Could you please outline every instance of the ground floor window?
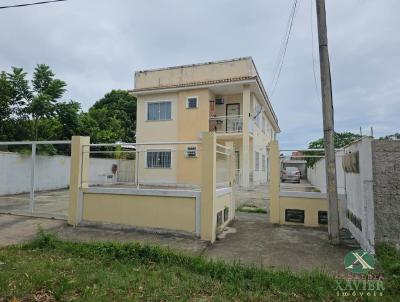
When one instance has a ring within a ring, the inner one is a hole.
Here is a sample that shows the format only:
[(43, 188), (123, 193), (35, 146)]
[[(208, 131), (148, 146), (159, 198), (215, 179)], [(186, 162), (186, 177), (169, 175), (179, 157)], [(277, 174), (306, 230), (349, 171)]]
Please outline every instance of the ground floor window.
[(259, 152), (255, 152), (255, 171), (259, 171), (260, 169), (260, 162), (259, 164), (260, 159)]
[(147, 168), (171, 168), (171, 151), (167, 150), (158, 151), (152, 150), (151, 151), (147, 151)]

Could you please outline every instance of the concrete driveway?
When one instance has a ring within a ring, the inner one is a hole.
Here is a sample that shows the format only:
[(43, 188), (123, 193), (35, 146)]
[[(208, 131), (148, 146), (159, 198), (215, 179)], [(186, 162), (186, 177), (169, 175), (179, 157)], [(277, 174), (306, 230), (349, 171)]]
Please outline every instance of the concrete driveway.
[(350, 249), (345, 246), (334, 246), (329, 243), (326, 229), (308, 228), (297, 226), (278, 226), (269, 223), (267, 214), (261, 214), (237, 213), (236, 219), (231, 226), (233, 232), (226, 235), (226, 237), (208, 248), (204, 253), (204, 257), (215, 259), (222, 259), (228, 262), (238, 262), (272, 268), (286, 268), (296, 271), (318, 268), (330, 272), (344, 272), (343, 260), (345, 255)]
[(148, 233), (132, 230), (114, 230), (89, 227), (79, 227), (75, 228), (67, 225), (65, 221), (50, 219), (34, 218), (9, 215), (0, 215), (0, 247), (33, 239), (39, 226), (56, 232), (60, 238), (64, 239), (82, 241), (103, 241), (138, 242), (167, 246), (175, 250), (194, 255), (202, 255), (207, 258), (214, 259), (221, 259), (228, 262), (238, 261), (243, 263), (272, 268), (288, 268), (295, 271), (306, 269), (320, 268), (330, 272), (344, 272), (343, 259), (349, 248), (342, 246), (333, 246), (329, 244), (326, 231), (322, 229), (313, 229), (301, 227), (276, 226), (268, 223), (267, 215), (261, 214), (238, 213), (236, 219), (231, 226), (231, 233), (227, 234), (225, 238), (217, 241), (212, 245), (193, 237)]

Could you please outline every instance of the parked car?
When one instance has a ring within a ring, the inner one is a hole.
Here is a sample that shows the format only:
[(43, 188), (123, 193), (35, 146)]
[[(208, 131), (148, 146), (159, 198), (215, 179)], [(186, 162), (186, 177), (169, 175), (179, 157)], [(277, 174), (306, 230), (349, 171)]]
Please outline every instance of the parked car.
[(288, 181), (292, 181), (298, 183), (300, 183), (301, 172), (300, 171), (297, 167), (285, 167), (281, 172), (281, 181), (283, 182)]

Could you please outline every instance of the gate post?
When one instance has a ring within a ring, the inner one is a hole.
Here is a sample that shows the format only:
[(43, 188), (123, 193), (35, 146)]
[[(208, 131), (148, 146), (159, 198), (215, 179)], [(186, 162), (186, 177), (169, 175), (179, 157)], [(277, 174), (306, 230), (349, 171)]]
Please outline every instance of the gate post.
[(70, 179), (69, 195), (70, 195), (68, 211), (68, 224), (75, 226), (81, 221), (82, 213), (82, 193), (81, 188), (88, 186), (89, 160), (89, 152), (90, 148), (86, 146), (86, 149), (82, 146), (90, 144), (90, 137), (78, 136), (73, 136), (71, 140), (71, 156)]
[(269, 143), (270, 170), (269, 194), (270, 198), (270, 210), (269, 208), (270, 216), (270, 223), (280, 223), (280, 158), (278, 142), (275, 140)]
[(216, 221), (214, 205), (216, 198), (216, 135), (212, 132), (202, 132), (202, 174), (201, 197), (201, 239), (214, 242), (216, 237)]

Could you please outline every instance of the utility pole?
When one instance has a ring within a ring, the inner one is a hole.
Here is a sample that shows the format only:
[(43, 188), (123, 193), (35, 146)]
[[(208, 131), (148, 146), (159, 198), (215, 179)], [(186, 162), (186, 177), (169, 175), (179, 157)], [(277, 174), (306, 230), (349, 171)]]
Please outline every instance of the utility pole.
[(319, 48), (321, 81), (321, 90), (323, 106), (324, 147), (325, 151), (327, 190), (327, 194), (329, 206), (328, 215), (328, 228), (329, 238), (333, 244), (339, 244), (339, 226), (338, 203), (337, 183), (336, 172), (336, 164), (334, 140), (334, 119), (331, 81), (330, 66), (328, 49), (327, 28), (326, 21), (325, 0), (316, 0)]

